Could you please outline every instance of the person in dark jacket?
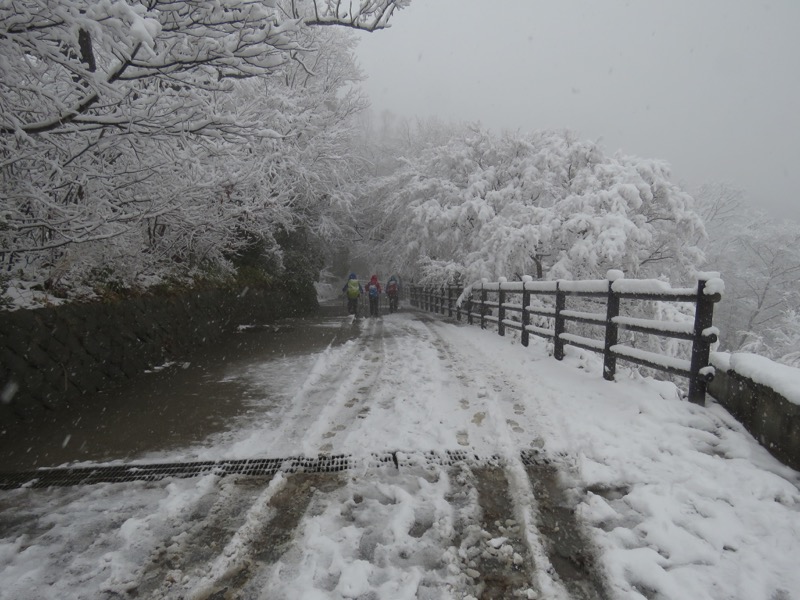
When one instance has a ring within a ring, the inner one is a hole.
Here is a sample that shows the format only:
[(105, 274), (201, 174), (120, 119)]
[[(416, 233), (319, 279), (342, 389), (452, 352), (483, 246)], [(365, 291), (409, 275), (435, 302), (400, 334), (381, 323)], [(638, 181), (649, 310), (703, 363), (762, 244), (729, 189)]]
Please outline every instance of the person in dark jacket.
[(358, 316), (358, 302), (359, 298), (364, 291), (355, 273), (350, 273), (349, 277), (342, 290), (346, 295), (348, 303), (348, 314)]
[(380, 294), (382, 293), (382, 289), (377, 277), (377, 275), (373, 275), (366, 287), (366, 292), (369, 300), (370, 316), (379, 316), (379, 308)]
[(391, 313), (397, 311), (398, 307), (399, 291), (399, 283), (394, 275), (392, 275), (387, 282), (385, 288), (385, 292), (389, 300), (389, 312)]

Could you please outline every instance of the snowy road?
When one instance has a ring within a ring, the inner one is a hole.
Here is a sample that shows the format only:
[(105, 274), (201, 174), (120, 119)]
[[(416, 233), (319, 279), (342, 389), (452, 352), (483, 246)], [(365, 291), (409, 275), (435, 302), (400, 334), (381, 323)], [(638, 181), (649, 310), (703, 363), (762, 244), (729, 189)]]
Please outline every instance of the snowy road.
[[(268, 456), (292, 456), (297, 454), (344, 453), (362, 456), (381, 451), (419, 451), (469, 448), (484, 456), (501, 451), (515, 455), (520, 444), (529, 444), (531, 435), (520, 426), (519, 421), (525, 410), (513, 385), (492, 374), (488, 374), (478, 355), (466, 348), (458, 350), (458, 340), (447, 336), (451, 329), (423, 314), (412, 316), (401, 313), (379, 319), (362, 319), (352, 324), (346, 320), (341, 327), (358, 328), (361, 335), (339, 347), (331, 347), (315, 357), (312, 364), (279, 365), (284, 372), (280, 404), (255, 418), (252, 413), (247, 417), (257, 422), (249, 434), (243, 437), (246, 425), (236, 431), (232, 440), (216, 440), (212, 447), (213, 456), (225, 458), (243, 458), (257, 454)], [(250, 381), (253, 386), (268, 385), (272, 375), (269, 371), (252, 369), (232, 376)], [(198, 450), (198, 458), (212, 456)]]
[(550, 358), (544, 342), (523, 350), (517, 341), (418, 313), (405, 312), (353, 322), (348, 316), (325, 319), (317, 327), (347, 341), (329, 344), (323, 351), (236, 364), (223, 376), (246, 389), (246, 409), (223, 431), (182, 449), (140, 456), (140, 462), (175, 462), (347, 454), (351, 468), (337, 473), (280, 472), (273, 477), (220, 476), (0, 492), (0, 598), (253, 598), (276, 599), (358, 598), (364, 600), (411, 598), (607, 598), (788, 600), (800, 598), (800, 578), (794, 565), (800, 548), (800, 476), (771, 459), (720, 407), (701, 408), (679, 400), (672, 385), (634, 377), (613, 383), (603, 382), (596, 358), (577, 352), (561, 364)]

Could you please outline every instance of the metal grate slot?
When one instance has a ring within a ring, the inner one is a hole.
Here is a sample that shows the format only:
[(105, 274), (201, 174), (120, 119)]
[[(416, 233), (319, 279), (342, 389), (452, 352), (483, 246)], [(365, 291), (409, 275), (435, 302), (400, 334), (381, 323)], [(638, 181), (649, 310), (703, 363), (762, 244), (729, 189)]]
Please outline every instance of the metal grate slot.
[[(140, 481), (157, 481), (167, 478), (187, 478), (213, 474), (220, 477), (232, 475), (270, 477), (279, 472), (291, 473), (336, 473), (350, 470), (359, 464), (374, 468), (446, 467), (462, 464), (502, 466), (504, 461), (498, 455), (482, 458), (465, 450), (446, 450), (442, 451), (410, 452), (397, 451), (371, 454), (368, 458), (356, 459), (350, 455), (329, 455), (211, 461), (160, 463), (85, 467), (49, 468), (23, 472), (0, 473), (0, 491), (21, 488), (40, 488)], [(521, 457), (524, 465), (539, 464), (546, 460), (534, 450), (522, 452)]]

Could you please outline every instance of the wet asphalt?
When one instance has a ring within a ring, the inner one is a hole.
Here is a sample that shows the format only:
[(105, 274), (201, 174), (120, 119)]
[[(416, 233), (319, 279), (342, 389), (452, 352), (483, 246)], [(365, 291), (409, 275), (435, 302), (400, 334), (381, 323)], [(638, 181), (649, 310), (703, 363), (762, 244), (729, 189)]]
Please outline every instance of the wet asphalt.
[(213, 434), (225, 430), (234, 419), (246, 410), (248, 397), (254, 392), (245, 383), (226, 375), (279, 359), (318, 352), (332, 344), (341, 344), (357, 334), (357, 330), (336, 326), (338, 322), (345, 323), (349, 318), (342, 303), (322, 307), (319, 313), (306, 318), (289, 319), (271, 324), (258, 324), (230, 334), (220, 341), (198, 349), (192, 355), (171, 357), (166, 366), (154, 365), (150, 372), (142, 373), (118, 388), (86, 396), (81, 400), (46, 413), (43, 420), (29, 423), (18, 421), (0, 424), (0, 471), (7, 472), (66, 465), (74, 462), (130, 460), (142, 454), (176, 449), (199, 442)]

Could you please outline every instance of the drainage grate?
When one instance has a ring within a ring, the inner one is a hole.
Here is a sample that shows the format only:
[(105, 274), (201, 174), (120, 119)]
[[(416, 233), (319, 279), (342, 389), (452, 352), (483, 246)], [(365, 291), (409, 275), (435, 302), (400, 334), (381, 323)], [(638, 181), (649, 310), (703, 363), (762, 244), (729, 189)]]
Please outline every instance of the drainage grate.
[(156, 481), (167, 478), (188, 478), (211, 474), (222, 477), (230, 475), (263, 476), (274, 476), (277, 472), (292, 473), (335, 473), (351, 469), (359, 462), (363, 462), (369, 467), (381, 467), (406, 468), (425, 465), (452, 466), (460, 463), (500, 465), (503, 461), (498, 455), (485, 458), (460, 450), (446, 450), (442, 452), (435, 451), (411, 453), (402, 452), (374, 453), (365, 461), (356, 459), (350, 455), (322, 455), (315, 457), (296, 457), (174, 463), (141, 464), (66, 468), (50, 468), (14, 473), (0, 473), (0, 491), (21, 488), (38, 488), (138, 481)]
[(280, 471), (288, 473), (308, 472), (313, 473), (332, 473), (346, 470), (350, 467), (351, 457), (344, 455), (323, 455), (318, 457), (301, 457), (177, 463), (139, 464), (132, 465), (42, 469), (33, 471), (14, 473), (0, 473), (0, 489), (6, 490), (23, 487), (38, 488), (57, 486), (85, 485), (106, 482), (155, 481), (170, 477), (177, 478), (187, 478), (210, 474), (221, 476), (234, 475), (271, 476)]
[(551, 461), (544, 453), (537, 449), (530, 449), (520, 451), (520, 459), (524, 466), (529, 467), (550, 465)]
[(503, 461), (499, 456), (495, 455), (488, 457), (482, 457), (464, 450), (445, 450), (441, 452), (435, 451), (430, 451), (419, 453), (410, 453), (398, 452), (394, 453), (398, 458), (398, 467), (404, 466), (408, 467), (422, 464), (442, 466), (452, 466), (463, 463), (482, 466), (491, 465), (500, 465)]

